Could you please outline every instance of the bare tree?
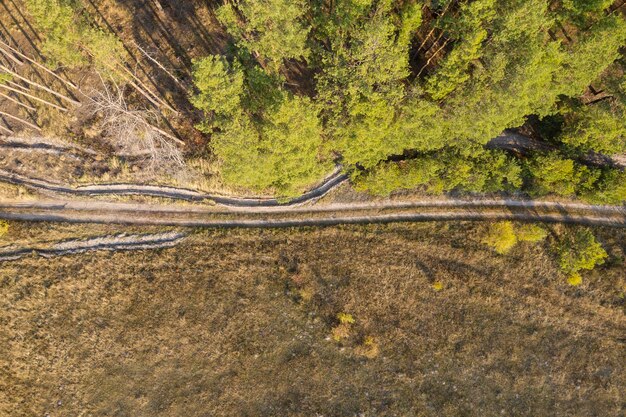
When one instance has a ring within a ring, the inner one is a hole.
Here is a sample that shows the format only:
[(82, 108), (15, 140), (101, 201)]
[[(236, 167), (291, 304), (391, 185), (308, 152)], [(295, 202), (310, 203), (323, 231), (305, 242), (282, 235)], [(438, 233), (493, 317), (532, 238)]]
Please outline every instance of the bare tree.
[(181, 151), (177, 145), (185, 143), (156, 126), (160, 120), (160, 115), (155, 111), (147, 109), (131, 109), (125, 99), (122, 89), (116, 85), (112, 86), (103, 81), (101, 90), (95, 91), (90, 95), (92, 114), (100, 117), (108, 140), (116, 149), (119, 154), (144, 155), (148, 162), (148, 170), (153, 171), (163, 171), (174, 174), (181, 170), (184, 165), (184, 160)]

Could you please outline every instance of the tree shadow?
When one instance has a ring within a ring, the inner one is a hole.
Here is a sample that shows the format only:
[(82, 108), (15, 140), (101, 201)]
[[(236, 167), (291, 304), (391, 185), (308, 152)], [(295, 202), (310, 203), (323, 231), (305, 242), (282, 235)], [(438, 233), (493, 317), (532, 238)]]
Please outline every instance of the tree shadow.
[[(46, 62), (45, 58), (37, 47), (33, 41), (41, 42), (41, 39), (35, 30), (30, 24), (27, 19), (14, 2), (13, 0), (9, 0), (17, 11), (18, 15), (24, 22), (32, 32), (31, 36), (19, 23), (13, 14), (2, 1), (2, 4), (9, 14), (7, 14), (20, 30), (27, 42), (31, 45), (32, 49), (36, 55), (33, 59), (40, 58), (42, 66)], [(53, 80), (47, 80), (35, 66), (26, 63), (39, 82), (47, 87), (53, 89), (51, 84), (58, 84), (66, 95), (77, 101), (78, 99), (72, 90), (71, 90), (63, 83)], [(8, 28), (0, 21), (0, 28), (5, 32), (8, 39), (0, 32), (0, 38), (9, 45), (13, 44), (15, 49), (20, 50), (20, 43), (13, 36)], [(62, 104), (61, 100), (57, 97), (53, 96), (57, 104)], [(59, 72), (69, 79), (65, 71), (61, 69)]]
[[(5, 1), (0, 1), (0, 3), (6, 11), (5, 16), (9, 17), (13, 23), (19, 30), (23, 35), (26, 40), (31, 47), (34, 52), (39, 58), (43, 60), (44, 58), (32, 38), (33, 35), (28, 34), (20, 22), (17, 20), (12, 12), (4, 2)], [(20, 45), (11, 34), (11, 31), (2, 23), (2, 28), (9, 37), (11, 38), (15, 45)], [(38, 37), (35, 32), (35, 36), (38, 40)]]

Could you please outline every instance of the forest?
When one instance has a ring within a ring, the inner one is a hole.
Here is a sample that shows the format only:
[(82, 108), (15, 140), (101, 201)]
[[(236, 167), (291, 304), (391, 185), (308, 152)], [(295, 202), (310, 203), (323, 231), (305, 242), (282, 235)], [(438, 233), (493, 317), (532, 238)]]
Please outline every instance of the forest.
[(619, 416), (625, 411), (626, 193), (626, 0), (0, 0), (0, 416), (296, 416), (300, 417)]
[(4, 0), (0, 10), (0, 134), (54, 136), (106, 149), (113, 155), (144, 154), (148, 168), (167, 178), (195, 163), (233, 192), (295, 196), (317, 183), (338, 166), (350, 176), (357, 189), (381, 196), (406, 188), (431, 193), (511, 193), (537, 197), (555, 195), (598, 203), (618, 204), (626, 200), (626, 125), (624, 121), (626, 87), (624, 51), (626, 26), (624, 1), (602, 0), (241, 0), (211, 1)]

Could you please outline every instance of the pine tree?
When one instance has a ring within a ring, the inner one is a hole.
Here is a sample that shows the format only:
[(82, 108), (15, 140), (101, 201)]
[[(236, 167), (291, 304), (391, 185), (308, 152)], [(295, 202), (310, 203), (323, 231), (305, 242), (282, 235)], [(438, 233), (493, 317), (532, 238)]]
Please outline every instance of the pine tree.
[(277, 72), (283, 64), (285, 59), (307, 59), (310, 53), (307, 43), (308, 34), (311, 28), (304, 19), (308, 11), (308, 6), (306, 0), (237, 0), (227, 3), (218, 9), (217, 14), (220, 21), (224, 24), (239, 46), (247, 49), (258, 56), (261, 62), (272, 72)]

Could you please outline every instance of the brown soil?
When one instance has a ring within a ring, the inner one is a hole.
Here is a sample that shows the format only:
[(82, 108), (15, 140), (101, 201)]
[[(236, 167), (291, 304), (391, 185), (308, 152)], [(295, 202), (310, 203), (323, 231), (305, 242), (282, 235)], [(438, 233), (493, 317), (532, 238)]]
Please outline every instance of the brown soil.
[[(596, 229), (596, 233), (611, 256), (607, 264), (585, 275), (583, 287), (570, 288), (556, 268), (547, 245), (520, 244), (506, 257), (498, 256), (478, 242), (485, 226), (454, 223), (269, 231), (200, 232), (175, 249), (126, 253), (93, 253), (46, 260), (32, 257), (0, 265), (0, 373), (0, 414), (15, 416), (48, 415), (171, 416), (357, 416), (496, 416), (617, 416), (623, 414), (625, 377), (624, 258), (626, 237), (622, 230)], [(337, 313), (351, 314), (355, 323), (339, 326)], [(346, 336), (337, 343), (330, 335)], [(444, 289), (434, 290), (435, 281)], [(39, 224), (26, 227), (46, 229)]]

